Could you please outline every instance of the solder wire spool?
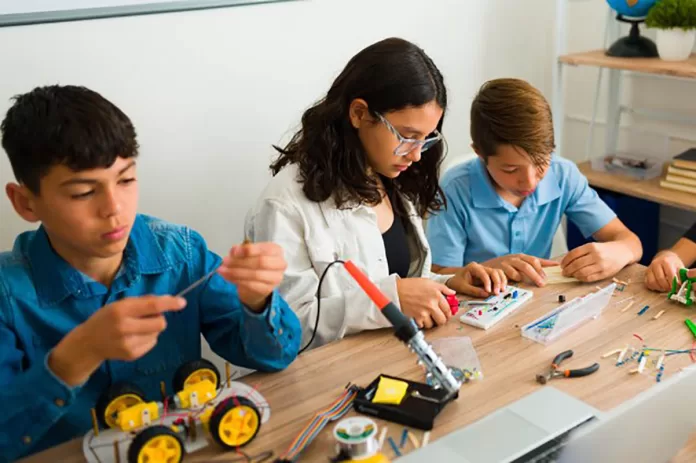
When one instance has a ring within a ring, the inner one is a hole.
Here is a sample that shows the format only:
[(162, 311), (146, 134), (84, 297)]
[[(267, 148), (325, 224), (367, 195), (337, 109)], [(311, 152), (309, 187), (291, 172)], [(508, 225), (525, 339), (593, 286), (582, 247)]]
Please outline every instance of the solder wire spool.
[(379, 444), (377, 440), (377, 426), (375, 422), (369, 418), (356, 416), (347, 418), (340, 421), (334, 428), (334, 437), (337, 442), (337, 450), (342, 453), (348, 456), (353, 460), (357, 460), (369, 458), (379, 452)]

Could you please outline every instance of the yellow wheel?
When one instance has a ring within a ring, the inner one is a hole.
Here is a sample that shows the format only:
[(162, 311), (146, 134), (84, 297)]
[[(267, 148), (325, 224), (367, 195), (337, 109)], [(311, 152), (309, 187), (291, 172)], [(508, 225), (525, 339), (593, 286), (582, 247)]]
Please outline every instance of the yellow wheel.
[(200, 382), (204, 380), (208, 380), (213, 383), (216, 389), (220, 383), (220, 375), (218, 370), (212, 362), (204, 359), (197, 360), (185, 363), (178, 368), (174, 375), (173, 382), (174, 391), (178, 392), (182, 390), (186, 387)]
[[(390, 460), (383, 454), (378, 452), (374, 455), (370, 456), (370, 457), (359, 460), (360, 463), (390, 463)], [(348, 455), (345, 460), (336, 459), (335, 461), (342, 463), (354, 462), (358, 460), (352, 460)]]
[(145, 395), (143, 391), (135, 385), (127, 383), (116, 383), (110, 387), (101, 395), (96, 404), (96, 409), (98, 420), (103, 427), (117, 428), (116, 420), (118, 413), (132, 406), (145, 402)]
[(243, 397), (231, 397), (218, 404), (212, 414), (209, 424), (209, 429), (214, 440), (224, 447), (230, 449), (244, 446), (253, 440), (260, 428), (261, 422), (261, 418), (258, 409), (252, 401)]
[(208, 380), (213, 384), (217, 385), (217, 376), (212, 369), (205, 369), (197, 370), (187, 377), (184, 382), (184, 388), (191, 385), (198, 383), (204, 380)]
[(182, 438), (168, 426), (156, 425), (145, 429), (135, 436), (128, 449), (128, 463), (181, 463), (185, 454), (185, 450)]

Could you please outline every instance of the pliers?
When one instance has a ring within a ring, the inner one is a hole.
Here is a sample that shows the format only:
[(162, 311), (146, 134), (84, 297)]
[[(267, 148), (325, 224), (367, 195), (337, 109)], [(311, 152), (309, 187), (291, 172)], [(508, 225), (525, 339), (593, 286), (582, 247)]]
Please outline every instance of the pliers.
[(553, 359), (551, 367), (547, 374), (538, 374), (536, 377), (537, 382), (541, 384), (545, 384), (550, 380), (557, 377), (569, 377), (569, 378), (586, 376), (593, 373), (599, 369), (599, 364), (595, 363), (588, 367), (580, 369), (566, 370), (559, 370), (560, 365), (564, 360), (573, 356), (573, 350), (568, 350), (559, 354)]

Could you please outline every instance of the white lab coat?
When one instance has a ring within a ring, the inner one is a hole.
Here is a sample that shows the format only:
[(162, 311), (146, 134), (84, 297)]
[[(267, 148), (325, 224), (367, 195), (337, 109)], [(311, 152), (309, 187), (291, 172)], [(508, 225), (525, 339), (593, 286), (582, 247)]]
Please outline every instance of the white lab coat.
[[(333, 198), (320, 203), (311, 201), (304, 195), (301, 184), (297, 181), (298, 169), (295, 165), (288, 165), (272, 179), (246, 217), (245, 236), (254, 242), (270, 241), (278, 244), (283, 248), (288, 267), (279, 289), (280, 293), (296, 313), (302, 324), (303, 334), (302, 347), (308, 342), (314, 329), (317, 312), (317, 291), (320, 276), (327, 266), (336, 259), (350, 260), (359, 268), (399, 307), (396, 282), (398, 275), (389, 273), (383, 240), (377, 224), (377, 217), (372, 208), (365, 206), (337, 209)], [(360, 331), (388, 327), (389, 323), (364, 292), (340, 264), (335, 264), (327, 273), (322, 283), (319, 327), (311, 349)], [(444, 284), (453, 275), (439, 275), (431, 272), (431, 255), (421, 220), (412, 203), (404, 198), (411, 225), (409, 236), (411, 263), (408, 276), (430, 278)]]

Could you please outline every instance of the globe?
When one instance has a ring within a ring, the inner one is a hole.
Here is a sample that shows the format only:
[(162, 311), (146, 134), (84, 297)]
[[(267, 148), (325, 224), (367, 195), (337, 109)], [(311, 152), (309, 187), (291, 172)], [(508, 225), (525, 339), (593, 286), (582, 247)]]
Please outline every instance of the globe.
[(645, 18), (651, 7), (655, 4), (657, 0), (606, 0), (610, 7), (620, 15), (632, 18)]

